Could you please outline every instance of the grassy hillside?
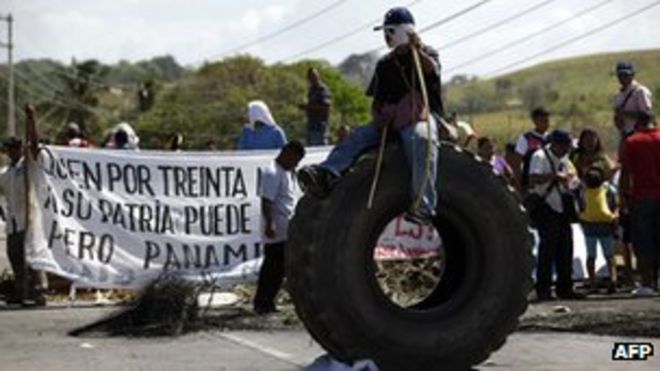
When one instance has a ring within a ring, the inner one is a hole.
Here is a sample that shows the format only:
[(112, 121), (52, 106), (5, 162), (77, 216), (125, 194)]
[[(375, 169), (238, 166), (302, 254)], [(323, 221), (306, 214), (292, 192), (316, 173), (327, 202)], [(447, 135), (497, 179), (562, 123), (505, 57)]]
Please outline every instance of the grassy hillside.
[(545, 105), (555, 113), (554, 120), (555, 126), (571, 129), (577, 133), (582, 127), (589, 126), (599, 128), (609, 146), (614, 144), (616, 135), (611, 122), (611, 108), (613, 96), (618, 88), (618, 82), (613, 73), (616, 62), (622, 60), (632, 61), (637, 69), (637, 80), (650, 88), (654, 94), (655, 108), (660, 104), (660, 50), (650, 50), (618, 53), (592, 55), (550, 62), (505, 75), (486, 80), (447, 87), (447, 97), (449, 109), (462, 113), (464, 118), (476, 125), (481, 133), (495, 137), (501, 142), (509, 141), (530, 126), (527, 113), (532, 106)]

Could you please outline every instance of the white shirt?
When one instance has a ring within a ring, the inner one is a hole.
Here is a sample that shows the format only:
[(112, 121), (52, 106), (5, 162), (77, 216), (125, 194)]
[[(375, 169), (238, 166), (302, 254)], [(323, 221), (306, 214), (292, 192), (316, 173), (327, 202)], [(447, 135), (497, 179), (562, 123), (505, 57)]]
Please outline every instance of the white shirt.
[(272, 214), (272, 219), (275, 231), (275, 237), (271, 239), (266, 237), (264, 233), (265, 229), (262, 226), (262, 241), (266, 243), (275, 243), (287, 241), (288, 226), (289, 222), (293, 215), (296, 201), (295, 193), (296, 189), (296, 184), (294, 180), (293, 173), (284, 169), (275, 160), (268, 166), (261, 168), (261, 176), (259, 186), (259, 196), (273, 203)]
[(456, 126), (459, 132), (462, 139), (465, 140), (471, 137), (475, 137), (477, 134), (473, 127), (467, 122), (463, 121), (458, 121), (457, 123), (456, 121)]
[(23, 159), (21, 159), (14, 165), (8, 166), (0, 170), (0, 193), (5, 197), (7, 202), (6, 215), (6, 233), (9, 234), (25, 231), (26, 207), (25, 169)]
[(542, 134), (535, 131), (531, 131), (519, 137), (515, 148), (515, 152), (521, 156), (525, 156), (530, 149), (528, 137), (530, 135), (536, 138), (541, 143), (545, 143), (548, 134), (546, 133)]
[[(652, 109), (652, 94), (650, 90), (636, 81), (633, 81), (626, 89), (619, 92), (614, 99), (614, 109), (629, 113), (633, 113), (650, 110)], [(624, 121), (626, 129), (632, 131), (634, 128), (636, 123), (636, 119), (632, 117), (624, 117)], [(630, 98), (626, 99), (630, 94)]]
[[(541, 149), (536, 151), (532, 156), (530, 164), (530, 175), (548, 175), (553, 173), (552, 167), (550, 161), (554, 164), (556, 174), (568, 174), (575, 175), (575, 170), (567, 155), (561, 158), (556, 157), (548, 145), (545, 152)], [(563, 213), (563, 207), (561, 198), (561, 194), (568, 191), (567, 187), (560, 183), (558, 186), (554, 186), (544, 201), (555, 211), (559, 213)], [(548, 192), (548, 187), (552, 186), (553, 180), (545, 183), (539, 184), (533, 187), (530, 192), (543, 196)], [(568, 187), (576, 186), (578, 181), (575, 176), (571, 184)], [(546, 156), (546, 150), (550, 157)]]

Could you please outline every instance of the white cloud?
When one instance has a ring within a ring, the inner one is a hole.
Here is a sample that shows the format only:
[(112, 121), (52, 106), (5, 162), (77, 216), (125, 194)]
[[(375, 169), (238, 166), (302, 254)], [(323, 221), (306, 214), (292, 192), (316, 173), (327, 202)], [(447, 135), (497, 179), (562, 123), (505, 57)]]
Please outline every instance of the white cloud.
[(291, 13), (287, 9), (287, 8), (281, 5), (271, 5), (266, 7), (263, 12), (266, 19), (271, 22), (281, 22), (284, 18), (286, 16)]
[(257, 9), (252, 8), (245, 11), (241, 19), (241, 22), (235, 25), (237, 30), (248, 30), (254, 32), (258, 30), (262, 22), (262, 16)]

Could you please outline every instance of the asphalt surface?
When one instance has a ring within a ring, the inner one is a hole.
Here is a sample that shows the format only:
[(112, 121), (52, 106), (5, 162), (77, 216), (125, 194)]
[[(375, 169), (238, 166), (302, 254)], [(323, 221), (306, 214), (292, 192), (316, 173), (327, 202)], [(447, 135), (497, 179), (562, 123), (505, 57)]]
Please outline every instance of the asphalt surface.
[[(118, 309), (114, 307), (99, 307), (79, 302), (72, 307), (53, 305), (40, 309), (7, 308), (0, 300), (0, 370), (50, 371), (65, 370), (156, 370), (160, 371), (179, 370), (299, 370), (310, 364), (318, 357), (325, 353), (305, 331), (297, 328), (265, 330), (205, 330), (174, 338), (85, 337), (67, 336), (68, 331), (93, 322)], [(532, 305), (523, 318), (523, 324), (527, 323), (540, 330), (556, 330), (552, 332), (519, 332), (510, 336), (505, 346), (476, 370), (660, 370), (660, 339), (631, 337), (590, 335), (570, 333), (575, 323), (564, 324), (567, 314), (558, 313), (558, 307), (569, 307), (569, 314), (596, 313), (655, 313), (660, 310), (660, 298), (644, 300), (632, 300), (625, 295), (574, 302), (552, 302)], [(655, 346), (655, 355), (647, 361), (631, 362), (611, 361), (614, 342), (649, 342)], [(0, 272), (9, 266), (4, 253), (0, 252)], [(4, 250), (4, 236), (0, 236), (0, 247)], [(637, 323), (629, 322), (621, 326), (634, 327)]]
[[(0, 303), (0, 370), (48, 371), (65, 370), (160, 370), (299, 370), (310, 364), (325, 352), (303, 330), (251, 331), (227, 331), (213, 330), (197, 332), (174, 338), (80, 337), (69, 337), (67, 332), (79, 326), (91, 323), (107, 315), (116, 308), (50, 306), (42, 309), (16, 309), (4, 307)], [(557, 333), (516, 333), (510, 337), (506, 345), (477, 369), (484, 370), (660, 370), (660, 339), (645, 339)], [(640, 341), (653, 343), (657, 354), (644, 362), (616, 362), (611, 360), (613, 344), (622, 341)]]

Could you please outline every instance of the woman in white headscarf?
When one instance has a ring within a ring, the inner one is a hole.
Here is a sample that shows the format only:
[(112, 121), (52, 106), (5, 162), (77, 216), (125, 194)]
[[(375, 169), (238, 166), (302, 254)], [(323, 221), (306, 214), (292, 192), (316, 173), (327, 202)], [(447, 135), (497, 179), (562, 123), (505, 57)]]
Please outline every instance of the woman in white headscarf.
[(262, 101), (253, 101), (248, 104), (248, 111), (249, 123), (245, 125), (243, 131), (236, 144), (236, 149), (241, 150), (276, 149), (282, 148), (287, 142), (286, 136), (281, 127), (277, 125), (267, 105)]

